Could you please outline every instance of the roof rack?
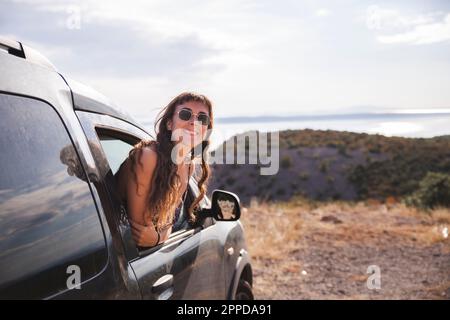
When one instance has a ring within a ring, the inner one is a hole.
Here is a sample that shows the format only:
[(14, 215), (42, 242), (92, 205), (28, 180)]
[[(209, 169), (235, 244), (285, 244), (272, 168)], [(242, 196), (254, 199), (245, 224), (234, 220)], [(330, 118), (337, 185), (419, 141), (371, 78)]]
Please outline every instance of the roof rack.
[(6, 51), (10, 54), (23, 58), (25, 58), (25, 54), (22, 46), (19, 42), (9, 39), (0, 36), (0, 48)]
[(47, 58), (37, 51), (17, 41), (0, 36), (0, 49), (5, 51), (12, 55), (22, 58), (26, 60), (44, 67), (53, 71), (57, 71), (55, 67)]

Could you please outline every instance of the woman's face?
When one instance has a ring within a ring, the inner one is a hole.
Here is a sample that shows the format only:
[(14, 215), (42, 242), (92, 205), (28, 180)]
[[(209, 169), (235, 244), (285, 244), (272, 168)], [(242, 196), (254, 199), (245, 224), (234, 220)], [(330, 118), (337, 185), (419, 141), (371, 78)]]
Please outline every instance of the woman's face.
[[(202, 124), (203, 123), (197, 119), (200, 114), (200, 120), (205, 114), (209, 117), (208, 107), (202, 103), (193, 101), (181, 104), (176, 107), (171, 121), (168, 121), (168, 127), (172, 132), (173, 138), (175, 135), (175, 141), (178, 141), (180, 136), (184, 137), (181, 142), (192, 149), (203, 141), (207, 133), (208, 125)], [(189, 120), (184, 120), (189, 113), (185, 110), (190, 110), (192, 114)], [(180, 119), (180, 111), (182, 113)]]

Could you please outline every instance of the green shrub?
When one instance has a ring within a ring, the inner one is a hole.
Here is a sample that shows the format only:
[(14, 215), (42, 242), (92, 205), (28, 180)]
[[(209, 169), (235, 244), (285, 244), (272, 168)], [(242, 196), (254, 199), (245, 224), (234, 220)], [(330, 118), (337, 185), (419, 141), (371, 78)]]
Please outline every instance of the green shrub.
[(306, 172), (302, 172), (299, 174), (299, 178), (303, 181), (307, 181), (309, 178), (309, 174)]
[(322, 160), (319, 165), (319, 170), (323, 173), (327, 173), (329, 168), (330, 162), (327, 160)]
[(425, 209), (430, 209), (434, 208), (438, 206), (450, 207), (450, 175), (441, 173), (432, 172), (428, 172), (426, 176), (420, 181), (419, 185), (419, 189), (410, 196), (406, 198), (406, 203), (411, 205)]
[(281, 167), (285, 169), (287, 169), (291, 167), (292, 165), (292, 160), (290, 156), (289, 155), (285, 155), (281, 160)]
[(347, 152), (347, 148), (345, 144), (339, 144), (337, 145), (338, 153), (344, 156), (349, 157), (348, 153)]
[(328, 184), (333, 184), (335, 180), (335, 179), (334, 177), (329, 175), (326, 179)]

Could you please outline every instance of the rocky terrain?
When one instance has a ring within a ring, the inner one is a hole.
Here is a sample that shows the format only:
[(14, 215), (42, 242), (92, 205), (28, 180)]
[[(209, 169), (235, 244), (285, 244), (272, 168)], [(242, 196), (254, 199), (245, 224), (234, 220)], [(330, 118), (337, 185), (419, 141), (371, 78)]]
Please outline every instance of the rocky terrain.
[[(447, 235), (450, 224), (450, 209), (438, 209), (425, 213), (398, 203), (383, 204), (376, 201), (351, 203), (339, 202), (318, 203), (300, 199), (287, 202), (258, 204), (255, 200), (244, 212), (241, 219), (245, 229), (249, 250), (253, 258), (254, 276), (254, 292), (257, 299), (450, 299), (450, 240)], [(380, 288), (368, 289), (368, 279), (371, 275), (369, 266), (378, 266), (380, 274)]]

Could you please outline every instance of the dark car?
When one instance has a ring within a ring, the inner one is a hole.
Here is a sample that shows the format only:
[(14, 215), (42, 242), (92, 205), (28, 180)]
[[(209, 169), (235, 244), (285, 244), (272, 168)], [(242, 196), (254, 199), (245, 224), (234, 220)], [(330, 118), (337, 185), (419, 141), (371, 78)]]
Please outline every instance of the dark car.
[[(226, 191), (214, 190), (211, 199), (204, 198), (195, 225), (182, 220), (177, 222), (178, 227), (166, 242), (150, 249), (138, 248), (132, 238), (125, 207), (117, 195), (115, 174), (131, 148), (140, 140), (152, 138), (143, 127), (97, 92), (60, 74), (48, 60), (36, 51), (18, 42), (0, 37), (0, 299), (44, 298), (75, 299), (252, 299), (252, 270), (241, 223), (239, 200), (237, 196)], [(190, 179), (187, 207), (199, 192), (195, 178)], [(224, 200), (234, 208), (233, 216), (226, 218), (221, 213), (220, 205)]]

